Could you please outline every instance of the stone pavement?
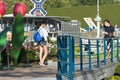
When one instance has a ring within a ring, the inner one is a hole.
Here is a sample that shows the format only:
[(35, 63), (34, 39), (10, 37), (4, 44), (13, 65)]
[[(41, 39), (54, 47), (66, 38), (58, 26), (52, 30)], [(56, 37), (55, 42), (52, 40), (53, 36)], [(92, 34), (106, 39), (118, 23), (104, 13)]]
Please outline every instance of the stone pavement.
[(57, 63), (55, 62), (48, 62), (48, 65), (46, 66), (34, 65), (36, 66), (28, 67), (16, 68), (12, 70), (0, 70), (0, 80), (56, 80), (57, 65)]

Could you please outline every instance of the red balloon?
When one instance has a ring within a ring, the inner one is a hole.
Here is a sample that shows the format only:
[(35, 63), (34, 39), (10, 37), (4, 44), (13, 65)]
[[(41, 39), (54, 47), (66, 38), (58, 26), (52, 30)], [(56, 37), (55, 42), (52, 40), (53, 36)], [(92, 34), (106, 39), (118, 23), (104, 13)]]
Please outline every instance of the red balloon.
[(5, 14), (6, 10), (6, 5), (4, 1), (2, 0), (0, 0), (0, 18)]
[(26, 13), (26, 6), (23, 2), (21, 3), (22, 2), (18, 2), (16, 3), (15, 3), (13, 11), (13, 15), (15, 16), (19, 13), (23, 14), (22, 15), (22, 17), (24, 17)]

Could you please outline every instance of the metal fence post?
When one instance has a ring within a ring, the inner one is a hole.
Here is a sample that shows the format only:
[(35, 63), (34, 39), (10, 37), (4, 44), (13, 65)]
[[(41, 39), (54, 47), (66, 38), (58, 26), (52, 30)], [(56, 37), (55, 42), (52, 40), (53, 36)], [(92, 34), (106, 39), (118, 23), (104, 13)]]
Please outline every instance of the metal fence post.
[[(67, 50), (65, 50), (67, 47), (67, 38), (64, 36), (61, 37), (60, 35), (57, 39), (58, 55), (58, 73), (60, 74), (57, 74), (57, 80), (62, 80), (62, 76), (66, 74), (67, 72), (67, 63), (66, 65), (67, 61)], [(63, 48), (64, 48), (64, 49), (63, 50)], [(63, 64), (63, 62), (64, 62), (64, 63)], [(65, 62), (66, 62), (66, 63), (65, 64)]]
[(111, 53), (110, 51), (111, 57), (111, 61), (113, 64), (113, 40), (112, 38), (110, 43), (111, 49)]
[(80, 37), (80, 70), (83, 70), (83, 57), (82, 44), (82, 39)]
[(117, 36), (117, 46), (116, 44), (117, 48), (117, 52), (116, 57), (117, 61), (119, 61), (119, 38)]
[(104, 65), (106, 65), (106, 39), (104, 39)]
[(58, 60), (58, 64), (56, 65), (58, 65), (57, 69), (58, 73), (57, 76), (57, 80), (62, 80), (62, 76), (60, 75), (61, 71), (61, 63), (60, 65), (61, 57), (61, 50), (59, 49), (61, 46), (61, 42), (60, 37), (57, 37), (57, 42), (58, 52), (57, 56)]
[[(66, 62), (64, 63), (63, 64), (63, 73), (64, 75), (67, 74), (67, 50), (63, 50), (62, 54), (63, 58), (62, 56), (62, 61)], [(67, 37), (69, 36), (66, 36), (62, 37), (62, 46), (63, 44), (62, 48), (67, 49)]]
[(88, 41), (88, 50), (89, 62), (89, 68), (91, 71), (92, 67), (91, 56), (91, 42), (89, 38)]
[(100, 59), (99, 54), (99, 42), (97, 38), (96, 42), (97, 42), (96, 48), (97, 46), (97, 66), (99, 69), (100, 66), (100, 62), (99, 64), (100, 60), (99, 57)]
[(69, 65), (70, 63), (69, 68), (69, 80), (73, 80), (73, 76), (74, 68), (74, 38), (71, 36), (69, 36), (69, 52), (70, 50), (69, 55)]

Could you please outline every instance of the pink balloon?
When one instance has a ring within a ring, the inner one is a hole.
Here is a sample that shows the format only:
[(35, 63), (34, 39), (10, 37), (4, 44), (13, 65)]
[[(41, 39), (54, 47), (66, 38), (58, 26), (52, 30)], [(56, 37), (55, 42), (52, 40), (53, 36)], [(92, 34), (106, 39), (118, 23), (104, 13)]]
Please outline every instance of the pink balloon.
[(26, 13), (26, 5), (22, 2), (18, 2), (16, 3), (15, 3), (13, 11), (13, 15), (15, 16), (19, 13), (23, 14), (22, 15), (22, 17), (24, 17)]
[(6, 5), (4, 1), (2, 0), (0, 0), (0, 18), (5, 14), (6, 10)]

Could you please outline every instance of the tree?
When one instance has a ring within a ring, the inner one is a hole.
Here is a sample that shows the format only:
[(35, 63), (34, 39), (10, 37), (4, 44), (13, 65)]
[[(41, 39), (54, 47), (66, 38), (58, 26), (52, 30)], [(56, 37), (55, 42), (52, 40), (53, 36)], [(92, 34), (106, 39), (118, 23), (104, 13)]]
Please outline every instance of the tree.
[[(97, 0), (46, 0), (45, 4), (43, 6), (45, 9), (50, 8), (57, 8), (70, 7), (84, 5), (96, 5)], [(4, 0), (7, 6), (7, 10), (6, 13), (12, 13), (14, 4), (17, 2), (23, 1), (26, 5), (27, 7), (27, 12), (29, 12), (34, 6), (34, 4), (29, 0)], [(100, 1), (100, 5), (105, 5), (103, 4), (107, 5), (112, 4), (117, 2), (115, 1), (120, 1), (120, 0), (98, 0)]]
[(79, 6), (81, 4), (81, 0), (69, 0), (70, 4), (73, 6)]
[(22, 2), (23, 1), (26, 5), (27, 7), (27, 12), (29, 12), (34, 6), (34, 4), (29, 0), (20, 0), (22, 1), (19, 0), (4, 0), (6, 4), (7, 8), (7, 9), (6, 13), (9, 14), (11, 14), (13, 11), (14, 4), (17, 2)]
[(97, 2), (97, 0), (89, 0), (88, 5), (95, 5)]
[[(96, 5), (97, 0), (81, 0), (81, 4), (84, 5)], [(98, 0), (100, 1), (100, 5), (105, 5), (103, 4), (107, 5), (115, 3), (115, 1), (113, 0)]]
[(47, 8), (54, 8), (67, 7), (71, 6), (69, 0), (46, 0), (44, 7)]
[(81, 4), (83, 5), (87, 5), (88, 0), (81, 0)]
[(115, 1), (113, 0), (100, 0), (100, 5), (107, 5), (115, 3)]

